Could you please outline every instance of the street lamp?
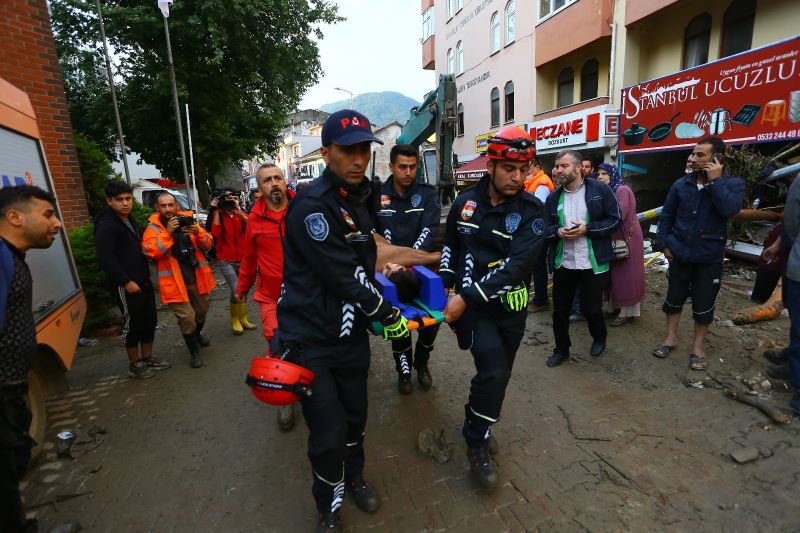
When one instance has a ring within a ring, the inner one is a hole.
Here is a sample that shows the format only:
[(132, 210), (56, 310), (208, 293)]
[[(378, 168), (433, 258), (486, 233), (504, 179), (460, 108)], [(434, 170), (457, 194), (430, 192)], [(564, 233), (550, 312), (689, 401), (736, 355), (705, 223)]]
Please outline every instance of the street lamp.
[(179, 157), (181, 161), (185, 182), (189, 187), (189, 176), (185, 157), (183, 133), (181, 121), (175, 74), (172, 55), (168, 22), (169, 12), (170, 6), (174, 0), (156, 0), (156, 4), (163, 14), (167, 49), (168, 62), (173, 99), (178, 137), (180, 148), (179, 153)]
[(108, 78), (112, 99), (122, 157), (123, 166), (125, 175), (126, 182), (130, 186), (131, 182), (127, 159), (126, 149), (117, 101), (112, 69), (108, 49), (100, 0), (96, 0), (96, 4), (99, 20)]
[(349, 90), (338, 87), (334, 87), (334, 90), (336, 90), (348, 93), (350, 97), (350, 104), (351, 108), (353, 104), (353, 96), (354, 96), (353, 92), (349, 91)]

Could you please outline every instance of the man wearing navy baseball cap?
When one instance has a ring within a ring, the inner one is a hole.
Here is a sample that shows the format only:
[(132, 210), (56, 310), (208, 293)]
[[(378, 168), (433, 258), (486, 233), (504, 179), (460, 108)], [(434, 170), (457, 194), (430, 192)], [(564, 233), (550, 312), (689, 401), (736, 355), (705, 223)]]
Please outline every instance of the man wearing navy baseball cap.
[(374, 320), (383, 323), (384, 339), (400, 339), (409, 336), (406, 319), (375, 289), (376, 251), (372, 222), (367, 207), (371, 189), (365, 175), (370, 159), (372, 142), (382, 143), (373, 133), (368, 119), (357, 111), (343, 110), (330, 115), (323, 126), (321, 155), (328, 166), (322, 176), (300, 192), (288, 209), (284, 255), (284, 291), (278, 305), (279, 337), (282, 343), (281, 356), (310, 370), (316, 375), (311, 386), (313, 394), (302, 399), (303, 415), (309, 429), (308, 454), (311, 463), (313, 479), (312, 491), (319, 514), (318, 531), (341, 531), (339, 513), (345, 492), (352, 495), (357, 506), (365, 512), (375, 512), (381, 503), (376, 491), (364, 481), (364, 432), (367, 415), (367, 379), (370, 357), (367, 329)]

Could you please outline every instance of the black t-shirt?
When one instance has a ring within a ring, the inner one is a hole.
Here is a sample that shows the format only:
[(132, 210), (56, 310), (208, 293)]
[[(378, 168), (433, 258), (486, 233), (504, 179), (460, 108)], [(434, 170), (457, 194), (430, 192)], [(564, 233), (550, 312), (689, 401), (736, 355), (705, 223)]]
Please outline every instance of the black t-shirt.
[(6, 241), (3, 242), (11, 252), (14, 264), (14, 273), (9, 286), (7, 302), (6, 322), (0, 333), (0, 383), (12, 383), (25, 380), (32, 365), (33, 357), (36, 351), (36, 336), (35, 325), (32, 312), (32, 279), (30, 271), (25, 261), (25, 255)]

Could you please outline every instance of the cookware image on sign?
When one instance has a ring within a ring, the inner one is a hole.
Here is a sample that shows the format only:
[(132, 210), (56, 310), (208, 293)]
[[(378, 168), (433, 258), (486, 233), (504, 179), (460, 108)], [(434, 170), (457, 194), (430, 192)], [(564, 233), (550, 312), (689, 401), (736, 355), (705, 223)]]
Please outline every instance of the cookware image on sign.
[(672, 130), (672, 124), (677, 117), (682, 113), (678, 112), (667, 122), (660, 123), (652, 128), (648, 133), (648, 137), (651, 142), (660, 142), (668, 137)]
[(761, 105), (747, 104), (740, 109), (732, 119), (732, 123), (746, 126), (750, 126), (753, 122), (761, 108)]
[(644, 139), (644, 135), (647, 133), (647, 129), (634, 122), (629, 129), (626, 129), (623, 133), (623, 140), (626, 145), (630, 146), (634, 146), (638, 145), (642, 143)]

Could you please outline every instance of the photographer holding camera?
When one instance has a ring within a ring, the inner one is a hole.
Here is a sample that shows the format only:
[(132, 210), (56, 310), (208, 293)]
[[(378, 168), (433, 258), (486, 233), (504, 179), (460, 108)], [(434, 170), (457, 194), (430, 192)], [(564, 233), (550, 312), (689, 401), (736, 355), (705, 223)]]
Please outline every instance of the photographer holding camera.
[(142, 250), (145, 256), (156, 262), (162, 303), (167, 304), (175, 315), (191, 356), (190, 364), (193, 369), (203, 366), (198, 347), (210, 345), (210, 341), (201, 333), (209, 306), (211, 291), (216, 284), (203, 252), (211, 248), (214, 238), (195, 222), (191, 212), (179, 212), (177, 203), (173, 195), (166, 191), (161, 191), (156, 198), (156, 213), (150, 216), (148, 226), (143, 235)]
[(216, 249), (216, 256), (219, 261), (220, 270), (226, 280), (229, 290), (230, 319), (233, 332), (238, 335), (242, 334), (244, 329), (251, 330), (256, 329), (256, 325), (250, 323), (247, 314), (247, 304), (239, 302), (236, 295), (240, 264), (242, 260), (245, 248), (245, 237), (247, 214), (241, 209), (239, 197), (234, 191), (226, 189), (223, 193), (211, 199), (210, 205), (213, 209), (211, 228), (211, 233), (214, 238)]

